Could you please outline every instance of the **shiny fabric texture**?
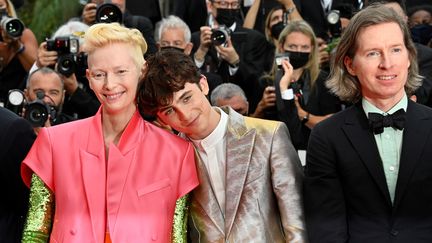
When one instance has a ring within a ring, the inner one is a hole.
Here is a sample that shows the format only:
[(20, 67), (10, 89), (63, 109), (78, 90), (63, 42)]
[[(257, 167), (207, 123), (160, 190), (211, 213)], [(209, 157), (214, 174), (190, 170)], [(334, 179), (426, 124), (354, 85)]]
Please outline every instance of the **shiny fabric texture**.
[(199, 158), (197, 161), (198, 173), (200, 184), (191, 194), (191, 236), (192, 242), (255, 242), (259, 243), (268, 242), (306, 242), (304, 219), (301, 194), (303, 174), (301, 165), (297, 154), (290, 141), (288, 130), (283, 123), (252, 118), (242, 116), (231, 109), (231, 107), (223, 110), (229, 114), (227, 137), (226, 190), (226, 202), (225, 215), (223, 215), (216, 198), (203, 162)]
[(191, 191), (199, 183), (197, 179), (193, 145), (184, 140), (143, 120), (137, 110), (123, 133), (117, 145), (110, 144), (108, 157), (106, 160), (102, 130), (101, 108), (94, 117), (47, 128), (42, 129), (21, 167), (21, 173), (25, 184), (29, 186), (29, 178), (35, 172), (55, 196), (55, 210), (52, 230), (50, 236), (50, 242), (61, 243), (77, 242), (96, 243), (104, 242), (107, 227), (112, 242), (156, 242), (165, 243), (170, 241), (176, 200)]
[(174, 215), (172, 234), (172, 242), (175, 243), (187, 243), (187, 228), (189, 212), (189, 194), (186, 194), (186, 195), (182, 197), (177, 200)]
[(39, 242), (47, 242), (51, 231), (53, 214), (54, 203), (54, 199), (53, 195), (50, 191), (45, 185), (43, 181), (35, 174), (33, 174), (31, 179), (30, 198), (29, 209), (23, 233), (22, 243)]

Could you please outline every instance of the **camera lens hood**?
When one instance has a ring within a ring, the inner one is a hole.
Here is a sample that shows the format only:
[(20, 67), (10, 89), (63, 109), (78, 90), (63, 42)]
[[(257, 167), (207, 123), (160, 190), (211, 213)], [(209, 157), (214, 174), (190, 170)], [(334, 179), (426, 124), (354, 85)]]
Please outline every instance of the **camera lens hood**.
[(111, 23), (115, 22), (122, 23), (123, 19), (123, 15), (121, 11), (115, 4), (109, 3), (104, 3), (97, 8), (96, 15), (96, 22), (99, 23)]

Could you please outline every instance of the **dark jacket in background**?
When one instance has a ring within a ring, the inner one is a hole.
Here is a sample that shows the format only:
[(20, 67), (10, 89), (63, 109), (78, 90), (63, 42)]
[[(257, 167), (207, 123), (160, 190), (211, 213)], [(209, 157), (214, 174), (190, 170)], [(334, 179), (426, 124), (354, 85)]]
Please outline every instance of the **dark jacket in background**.
[(28, 207), (28, 189), (22, 181), (20, 174), (20, 167), (22, 161), (31, 147), (36, 136), (29, 122), (10, 111), (0, 106), (0, 184), (2, 187), (2, 196), (0, 202), (0, 242), (10, 243), (21, 242), (22, 232)]

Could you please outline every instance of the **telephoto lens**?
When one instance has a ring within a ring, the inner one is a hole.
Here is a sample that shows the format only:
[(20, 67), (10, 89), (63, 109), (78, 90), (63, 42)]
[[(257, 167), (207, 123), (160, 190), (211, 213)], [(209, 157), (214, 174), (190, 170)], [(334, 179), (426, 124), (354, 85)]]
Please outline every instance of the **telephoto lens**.
[(105, 3), (99, 6), (98, 7), (96, 13), (96, 22), (99, 23), (111, 23), (115, 22), (122, 23), (123, 17), (123, 15), (120, 9), (115, 5), (111, 3)]
[(13, 38), (18, 38), (23, 35), (22, 34), (24, 30), (24, 26), (23, 22), (16, 18), (3, 17), (1, 21), (1, 26), (3, 30), (5, 30), (8, 35)]
[(218, 28), (212, 29), (211, 40), (212, 44), (215, 45), (224, 45), (226, 44), (231, 33), (231, 31), (230, 29), (225, 27), (226, 26), (221, 26)]

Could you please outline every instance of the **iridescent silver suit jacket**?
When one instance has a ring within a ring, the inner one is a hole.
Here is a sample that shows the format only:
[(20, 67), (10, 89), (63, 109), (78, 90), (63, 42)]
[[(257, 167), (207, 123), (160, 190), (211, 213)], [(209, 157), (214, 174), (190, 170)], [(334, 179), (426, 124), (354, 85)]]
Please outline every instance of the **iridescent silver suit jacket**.
[(229, 108), (223, 110), (229, 114), (228, 127), (226, 137), (227, 141), (226, 180), (226, 207), (224, 216), (219, 206), (204, 164), (200, 159), (196, 160), (200, 185), (191, 193), (190, 217), (191, 242), (248, 242), (266, 243), (287, 242), (306, 242), (305, 228), (301, 192), (303, 174), (301, 165), (297, 154), (291, 143), (287, 128), (283, 123), (252, 118), (242, 116)]

